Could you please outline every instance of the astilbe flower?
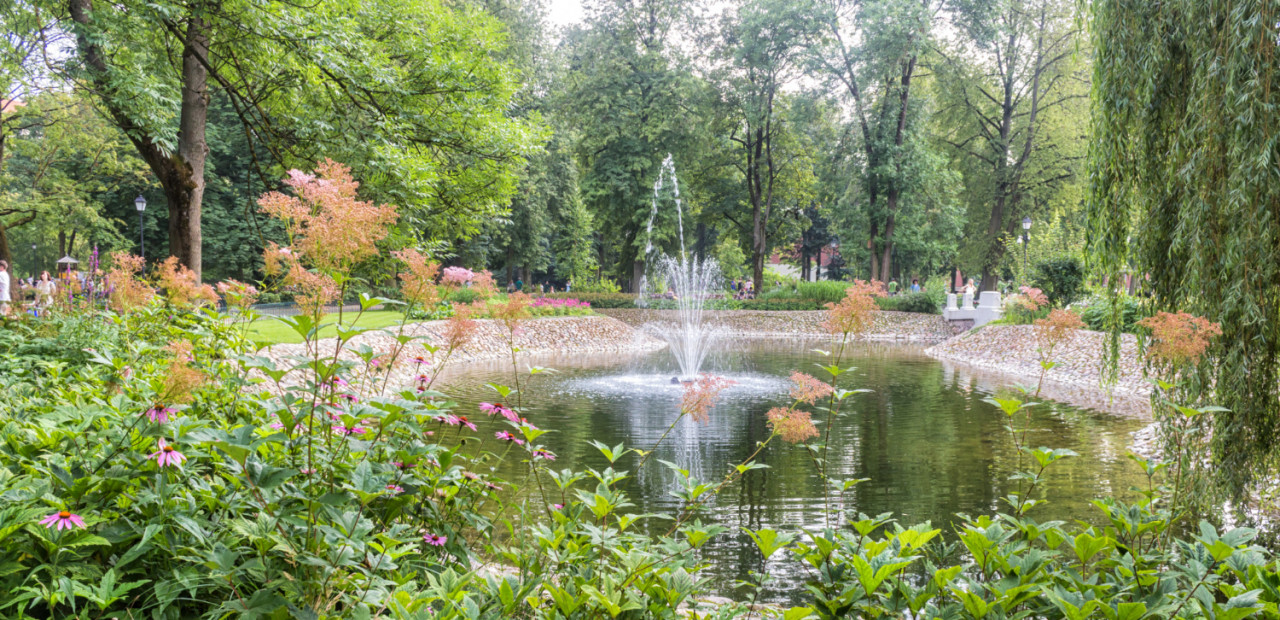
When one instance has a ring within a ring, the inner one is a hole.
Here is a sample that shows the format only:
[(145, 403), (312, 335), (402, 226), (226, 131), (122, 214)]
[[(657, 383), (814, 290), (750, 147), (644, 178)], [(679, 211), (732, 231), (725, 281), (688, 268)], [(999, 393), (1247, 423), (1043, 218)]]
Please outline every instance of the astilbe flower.
[(796, 371), (791, 374), (790, 378), (793, 384), (789, 394), (793, 399), (811, 405), (822, 399), (831, 395), (834, 391), (832, 386), (810, 375)]
[(283, 182), (293, 190), (293, 196), (273, 191), (263, 195), (257, 202), (264, 212), (286, 222), (288, 234), (294, 247), (316, 268), (344, 272), (360, 261), (376, 253), (375, 244), (387, 237), (388, 227), (398, 219), (394, 207), (359, 200), (357, 196), (359, 185), (353, 178), (348, 167), (327, 158), (316, 165), (316, 175), (291, 169)]
[(471, 288), (482, 296), (486, 297), (496, 293), (497, 289), (496, 281), (489, 270), (485, 269), (474, 273)]
[(1017, 303), (1027, 310), (1034, 312), (1045, 306), (1049, 303), (1048, 299), (1041, 289), (1027, 286), (1020, 286), (1021, 295), (1017, 298)]
[(852, 286), (846, 289), (846, 296), (838, 303), (827, 303), (827, 318), (822, 323), (822, 327), (830, 334), (859, 335), (870, 330), (874, 320), (874, 313), (878, 307), (874, 298), (886, 296), (882, 284), (874, 279), (870, 282), (855, 280)]
[(1160, 312), (1156, 316), (1145, 318), (1136, 324), (1151, 331), (1151, 341), (1147, 348), (1147, 354), (1154, 362), (1174, 368), (1197, 363), (1208, 349), (1214, 339), (1222, 334), (1220, 325), (1202, 317), (1183, 312), (1176, 313)]
[(455, 266), (451, 266), (443, 269), (441, 280), (442, 284), (453, 286), (463, 286), (474, 280), (475, 274), (472, 270), (463, 267)]
[(404, 301), (424, 306), (433, 305), (441, 299), (435, 282), (440, 266), (415, 249), (408, 248), (393, 252), (393, 255), (405, 265), (406, 271), (400, 274), (401, 285), (400, 290)]
[(115, 252), (110, 255), (112, 266), (107, 273), (107, 279), (110, 284), (110, 291), (109, 298), (112, 309), (118, 312), (125, 312), (146, 305), (154, 295), (153, 289), (136, 276), (141, 273), (145, 263), (142, 257), (132, 255), (126, 252)]
[(477, 332), (479, 325), (472, 317), (478, 310), (481, 304), (469, 305), (455, 304), (453, 313), (445, 322), (443, 337), (446, 351), (450, 353), (462, 348), (471, 342)]
[(684, 383), (681, 401), (681, 413), (689, 415), (693, 420), (706, 424), (709, 420), (709, 411), (717, 402), (721, 393), (736, 382), (725, 378), (703, 373), (696, 380)]
[(189, 305), (202, 305), (215, 303), (218, 299), (213, 287), (202, 283), (195, 273), (180, 263), (177, 257), (169, 257), (158, 266), (156, 270), (157, 278), (171, 303), (184, 306)]
[(1033, 326), (1036, 342), (1043, 358), (1050, 356), (1056, 347), (1072, 337), (1075, 331), (1084, 328), (1085, 324), (1077, 314), (1068, 310), (1060, 309), (1055, 309), (1046, 317), (1035, 321)]
[(86, 525), (82, 517), (69, 511), (64, 510), (52, 514), (41, 520), (39, 523), (51, 529), (63, 530), (64, 529), (85, 528)]
[(165, 349), (172, 355), (163, 377), (160, 395), (163, 401), (174, 404), (188, 403), (193, 399), (195, 391), (205, 384), (207, 378), (205, 374), (190, 365), (193, 361), (192, 344), (187, 340), (172, 341)]
[(493, 318), (503, 321), (511, 332), (519, 322), (530, 317), (529, 307), (531, 302), (531, 297), (523, 292), (516, 292), (509, 295), (505, 303), (493, 305), (489, 309), (490, 313)]
[(163, 438), (158, 439), (158, 450), (150, 455), (148, 459), (155, 459), (159, 467), (171, 466), (181, 468), (183, 462), (187, 459), (184, 455), (176, 450), (173, 446), (167, 444)]
[(767, 412), (766, 416), (771, 427), (783, 440), (792, 443), (800, 443), (819, 434), (809, 412), (788, 407), (775, 407)]
[(337, 300), (341, 292), (338, 286), (332, 277), (305, 269), (300, 263), (295, 262), (289, 268), (282, 280), (283, 284), (294, 293), (294, 302), (304, 314), (314, 315), (319, 314), (324, 307)]
[(242, 310), (252, 305), (257, 299), (259, 292), (254, 286), (231, 279), (217, 283), (217, 292), (223, 296), (224, 301), (228, 307), (236, 307)]

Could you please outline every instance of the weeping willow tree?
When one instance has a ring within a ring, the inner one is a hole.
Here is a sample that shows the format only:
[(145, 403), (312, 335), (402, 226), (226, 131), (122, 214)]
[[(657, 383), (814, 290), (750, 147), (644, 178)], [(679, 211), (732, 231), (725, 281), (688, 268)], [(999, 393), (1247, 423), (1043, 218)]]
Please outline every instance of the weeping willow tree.
[[(1148, 274), (1149, 303), (1154, 310), (1188, 311), (1221, 323), (1223, 333), (1213, 360), (1200, 385), (1214, 388), (1199, 395), (1231, 410), (1214, 416), (1213, 467), (1222, 488), (1238, 498), (1275, 465), (1280, 429), (1277, 365), (1280, 343), (1280, 89), (1277, 47), (1280, 42), (1280, 2), (1269, 0), (1098, 0), (1092, 3), (1095, 52), (1089, 251), (1095, 270), (1109, 276), (1114, 300), (1125, 267)], [(1113, 360), (1118, 351), (1118, 333), (1113, 333)]]

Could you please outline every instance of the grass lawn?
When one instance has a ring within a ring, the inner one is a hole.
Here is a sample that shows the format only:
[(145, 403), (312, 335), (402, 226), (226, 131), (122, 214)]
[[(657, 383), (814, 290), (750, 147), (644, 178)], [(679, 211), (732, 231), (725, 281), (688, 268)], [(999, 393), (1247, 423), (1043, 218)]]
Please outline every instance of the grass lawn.
[[(262, 317), (249, 326), (249, 338), (257, 342), (264, 342), (269, 344), (292, 343), (301, 343), (304, 339), (289, 326), (274, 317)], [(403, 319), (403, 313), (389, 310), (376, 310), (363, 313), (356, 324), (360, 327), (371, 329), (395, 326)], [(335, 313), (326, 315), (321, 321), (322, 327), (319, 333), (320, 338), (337, 336), (335, 326), (339, 316)], [(343, 325), (351, 325), (357, 313), (343, 313)]]

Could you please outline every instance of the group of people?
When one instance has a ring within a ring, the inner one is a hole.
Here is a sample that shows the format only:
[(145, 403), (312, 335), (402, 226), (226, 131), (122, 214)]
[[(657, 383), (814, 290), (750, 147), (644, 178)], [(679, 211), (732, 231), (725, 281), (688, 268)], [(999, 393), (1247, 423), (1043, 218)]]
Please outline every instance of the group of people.
[(733, 298), (737, 300), (752, 299), (755, 297), (756, 293), (753, 282), (749, 280), (734, 279), (730, 287), (733, 294)]
[[(889, 296), (897, 295), (900, 291), (900, 286), (896, 278), (892, 278), (886, 286)], [(918, 293), (923, 292), (918, 278), (912, 278), (909, 290), (910, 293)]]
[[(46, 308), (52, 304), (57, 288), (57, 284), (48, 271), (43, 271), (38, 278), (19, 279), (16, 293), (19, 302), (24, 301), (30, 291), (34, 298), (32, 304), (35, 308), (41, 309)], [(9, 314), (10, 306), (14, 301), (13, 297), (15, 293), (12, 279), (9, 273), (9, 265), (7, 261), (0, 259), (0, 315)]]
[[(559, 292), (553, 283), (539, 283), (529, 288), (531, 293), (535, 287), (537, 292), (542, 294), (551, 293), (553, 294)], [(523, 292), (524, 288), (524, 282), (517, 278), (515, 281), (508, 281), (506, 289), (508, 294), (515, 292)], [(572, 280), (569, 280), (562, 291), (566, 293), (571, 292), (572, 286)]]

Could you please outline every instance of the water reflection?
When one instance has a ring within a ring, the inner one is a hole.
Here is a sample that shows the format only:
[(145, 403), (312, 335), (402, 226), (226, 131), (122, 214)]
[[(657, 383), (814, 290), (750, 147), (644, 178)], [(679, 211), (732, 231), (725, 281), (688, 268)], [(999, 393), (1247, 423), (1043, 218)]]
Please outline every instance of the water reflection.
[[(916, 347), (868, 343), (853, 350), (851, 362), (858, 369), (844, 377), (842, 387), (873, 389), (846, 400), (846, 412), (830, 427), (831, 470), (836, 478), (869, 478), (843, 498), (848, 511), (875, 515), (892, 511), (902, 523), (929, 521), (944, 528), (958, 514), (988, 514), (1005, 508), (1000, 499), (1013, 489), (1007, 477), (1017, 469), (1018, 455), (1005, 428), (1005, 414), (981, 400), (1007, 387), (999, 375), (974, 372), (924, 356)], [(681, 388), (670, 384), (670, 356), (661, 351), (625, 359), (615, 356), (536, 361), (560, 372), (536, 375), (524, 394), (531, 421), (554, 432), (544, 439), (563, 467), (605, 467), (607, 463), (589, 441), (647, 449), (660, 438), (676, 416)], [(637, 511), (674, 514), (681, 505), (670, 493), (680, 487), (676, 474), (656, 461), (672, 462), (704, 481), (716, 481), (751, 454), (769, 434), (764, 413), (771, 407), (788, 403), (786, 378), (794, 369), (819, 374), (814, 365), (824, 359), (803, 342), (770, 342), (746, 345), (718, 357), (711, 366), (739, 383), (727, 390), (705, 426), (685, 419), (678, 423), (644, 469), (623, 484)], [(1038, 519), (1099, 520), (1090, 500), (1105, 496), (1126, 496), (1141, 476), (1125, 456), (1131, 433), (1145, 424), (1143, 418), (1048, 402), (1032, 411), (1028, 445), (1073, 449), (1082, 456), (1061, 462), (1049, 471), (1039, 498), (1051, 500), (1031, 513)], [(704, 550), (709, 572), (725, 590), (752, 570), (760, 570), (760, 558), (740, 527), (821, 527), (824, 513), (822, 486), (810, 458), (802, 450), (776, 441), (758, 457), (769, 468), (751, 471), (707, 503), (708, 517), (730, 529)], [(441, 387), (468, 409), (493, 395), (483, 384), (509, 375), (510, 369), (494, 364), (446, 377)], [(767, 568), (782, 576), (801, 569), (787, 560)], [(518, 479), (521, 465), (508, 462), (506, 475)]]

